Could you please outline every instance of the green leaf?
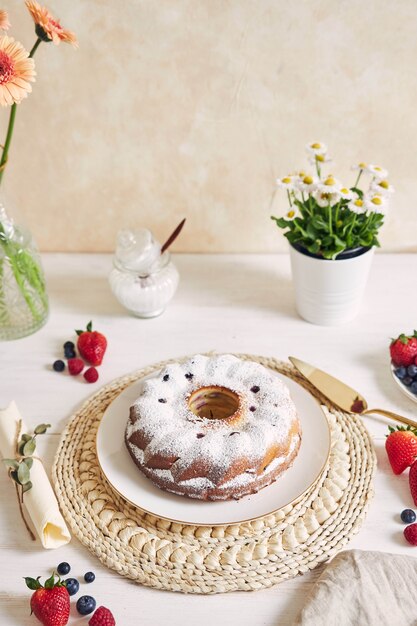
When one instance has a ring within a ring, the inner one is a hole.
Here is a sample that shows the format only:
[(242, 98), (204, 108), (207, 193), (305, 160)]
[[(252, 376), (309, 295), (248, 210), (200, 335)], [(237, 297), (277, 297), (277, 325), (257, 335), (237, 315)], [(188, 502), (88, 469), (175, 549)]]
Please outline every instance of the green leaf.
[(362, 190), (356, 187), (352, 187), (349, 189), (355, 193), (362, 199), (364, 194)]
[(17, 473), (17, 470), (14, 470), (10, 472), (10, 474), (11, 478), (18, 484), (20, 484)]
[(24, 433), (21, 437), (21, 441), (25, 443), (30, 439), (31, 439), (31, 435)]
[(20, 484), (23, 485), (29, 481), (30, 479), (30, 474), (28, 466), (24, 463), (20, 463), (17, 472), (17, 476)]
[(29, 577), (24, 577), (25, 582), (28, 588), (32, 590), (36, 590), (42, 588), (42, 586), (39, 581), (40, 577), (39, 575), (36, 579)]
[(85, 331), (81, 330), (77, 330), (75, 331), (78, 336), (79, 336)]
[(36, 443), (35, 441), (32, 437), (30, 440), (26, 442), (23, 448), (23, 455), (26, 456), (31, 456), (34, 452), (36, 448)]
[(87, 329), (88, 332), (91, 332), (92, 330), (92, 321), (90, 321), (87, 325), (86, 329)]
[(47, 431), (47, 429), (51, 427), (51, 424), (43, 424), (43, 423), (39, 425), (34, 429), (34, 433), (38, 435), (43, 434)]
[(45, 581), (45, 585), (44, 585), (46, 589), (51, 589), (54, 587), (55, 577), (55, 572), (53, 572), (50, 578), (49, 578)]
[(22, 488), (23, 494), (31, 489), (32, 489), (33, 485), (31, 481), (30, 480), (22, 486)]
[(17, 471), (19, 464), (15, 459), (9, 459), (5, 458), (4, 460), (3, 458), (3, 462), (6, 466), (7, 467), (12, 468)]
[(27, 466), (30, 470), (33, 465), (33, 458), (29, 457), (25, 458), (23, 461)]

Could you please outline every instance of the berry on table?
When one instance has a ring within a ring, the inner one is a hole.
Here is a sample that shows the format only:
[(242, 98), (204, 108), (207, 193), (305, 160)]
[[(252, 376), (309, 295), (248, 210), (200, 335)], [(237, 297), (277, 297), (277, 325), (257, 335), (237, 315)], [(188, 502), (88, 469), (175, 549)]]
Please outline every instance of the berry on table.
[(75, 344), (71, 341), (66, 341), (63, 346), (64, 350), (66, 349), (70, 349), (74, 350), (75, 348)]
[(399, 379), (403, 379), (406, 375), (407, 377), (407, 368), (400, 366), (395, 370), (395, 374)]
[(417, 356), (417, 332), (416, 330), (412, 336), (407, 336), (401, 333), (397, 339), (393, 339), (390, 345), (390, 353), (392, 361), (395, 366), (403, 366), (407, 367), (412, 364)]
[(404, 536), (408, 543), (409, 543), (414, 546), (417, 546), (417, 524), (413, 523), (405, 528), (403, 532), (404, 532)]
[(400, 474), (408, 467), (412, 466), (417, 456), (417, 431), (409, 426), (405, 427), (400, 426), (396, 428), (389, 426), (389, 433), (385, 442), (385, 446), (389, 461), (395, 474)]
[(64, 582), (70, 596), (72, 596), (76, 594), (79, 590), (79, 582), (77, 579), (73, 578), (69, 578), (64, 581)]
[(69, 564), (66, 562), (62, 562), (58, 565), (57, 570), (58, 574), (62, 575), (66, 575), (70, 572), (71, 568)]
[(102, 333), (92, 330), (92, 322), (90, 321), (86, 327), (86, 331), (78, 330), (76, 332), (78, 336), (77, 345), (79, 353), (87, 362), (94, 366), (101, 365), (107, 346), (107, 339)]
[(409, 475), (409, 482), (410, 492), (413, 499), (414, 504), (417, 506), (417, 462), (415, 461), (414, 461), (410, 468)]
[(407, 386), (411, 386), (413, 379), (409, 376), (405, 376), (402, 380), (403, 384)]
[(89, 571), (90, 572), (85, 573), (84, 578), (85, 582), (88, 583), (92, 583), (95, 579), (95, 575), (93, 572)]
[(70, 610), (70, 599), (69, 594), (63, 582), (59, 579), (55, 582), (54, 572), (51, 577), (45, 581), (44, 587), (39, 581), (40, 577), (36, 579), (28, 577), (25, 578), (26, 585), (33, 591), (30, 602), (31, 610), (44, 626), (65, 626), (68, 622)]
[(78, 375), (84, 368), (84, 363), (81, 359), (77, 358), (72, 358), (68, 360), (68, 367), (69, 373), (73, 376)]
[(415, 522), (416, 520), (416, 516), (415, 512), (411, 509), (406, 509), (401, 512), (401, 520), (406, 524), (411, 524)]
[(99, 606), (95, 612), (88, 622), (89, 626), (115, 626), (116, 622), (110, 610), (103, 606)]
[(94, 367), (90, 367), (85, 371), (83, 375), (85, 379), (88, 383), (93, 383), (97, 381), (99, 377), (98, 370)]
[(53, 367), (54, 371), (59, 372), (60, 372), (64, 371), (65, 367), (65, 363), (61, 360), (57, 360), (53, 363)]
[(76, 608), (78, 612), (82, 615), (87, 615), (91, 613), (95, 610), (96, 606), (96, 601), (93, 597), (88, 595), (84, 595), (79, 598), (76, 604)]

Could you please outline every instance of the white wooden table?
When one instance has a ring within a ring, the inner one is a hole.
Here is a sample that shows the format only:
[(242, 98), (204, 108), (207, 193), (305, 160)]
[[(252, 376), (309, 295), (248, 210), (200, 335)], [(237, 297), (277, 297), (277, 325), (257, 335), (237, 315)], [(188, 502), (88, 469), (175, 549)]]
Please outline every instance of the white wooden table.
[[(130, 317), (113, 298), (106, 279), (112, 265), (110, 255), (69, 255), (51, 254), (43, 256), (51, 302), (51, 314), (48, 324), (35, 335), (13, 342), (0, 343), (0, 407), (15, 399), (28, 425), (46, 422), (53, 424), (49, 434), (39, 438), (38, 450), (50, 468), (62, 429), (69, 416), (98, 386), (130, 371), (162, 359), (211, 350), (269, 355), (284, 359), (291, 353), (330, 371), (362, 392), (372, 404), (417, 417), (417, 405), (402, 395), (391, 380), (388, 353), (389, 338), (403, 331), (411, 331), (417, 326), (415, 285), (417, 255), (376, 255), (362, 312), (355, 321), (341, 328), (316, 327), (303, 321), (295, 314), (288, 256), (284, 255), (177, 255), (175, 259), (181, 275), (180, 287), (168, 310), (159, 318), (142, 320)], [(67, 546), (55, 551), (47, 551), (29, 539), (18, 515), (14, 489), (2, 469), (0, 473), (0, 626), (22, 626), (37, 623), (34, 617), (29, 617), (29, 592), (24, 585), (23, 576), (46, 576), (60, 561), (68, 561), (72, 567), (71, 575), (81, 578), (88, 569), (96, 572), (96, 581), (91, 585), (82, 584), (81, 589), (114, 611), (119, 626), (196, 626), (205, 626), (223, 623), (242, 626), (282, 626), (291, 624), (318, 574), (313, 572), (265, 591), (208, 596), (193, 596), (157, 591), (136, 585), (108, 570), (75, 539)], [(398, 516), (402, 509), (412, 504), (406, 476), (394, 477), (389, 468), (384, 449), (385, 422), (370, 417), (365, 420), (374, 438), (379, 464), (375, 485), (376, 495), (363, 528), (349, 547), (413, 555), (417, 553), (404, 542)], [(96, 385), (50, 371), (52, 362), (61, 356), (61, 344), (73, 337), (73, 329), (83, 327), (90, 319), (108, 338), (109, 348)], [(73, 606), (71, 624), (87, 624), (87, 619), (78, 617)]]

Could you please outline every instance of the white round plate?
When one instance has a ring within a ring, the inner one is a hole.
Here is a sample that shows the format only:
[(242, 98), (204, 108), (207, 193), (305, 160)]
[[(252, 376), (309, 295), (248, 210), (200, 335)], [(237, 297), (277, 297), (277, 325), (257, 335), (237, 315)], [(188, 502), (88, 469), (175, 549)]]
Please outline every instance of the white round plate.
[(390, 369), (391, 367), (391, 373), (394, 380), (397, 384), (402, 392), (409, 398), (413, 401), (417, 403), (417, 396), (410, 391), (407, 387), (407, 386), (402, 383), (400, 379), (399, 380), (395, 374), (395, 369), (391, 362)]
[(299, 499), (320, 477), (326, 465), (330, 451), (330, 432), (327, 419), (318, 402), (305, 389), (289, 378), (279, 375), (289, 388), (297, 409), (302, 429), (302, 441), (299, 452), (292, 466), (273, 483), (255, 494), (244, 497), (237, 501), (202, 501), (180, 496), (161, 490), (142, 474), (129, 455), (124, 440), (125, 430), (129, 414), (129, 408), (140, 395), (143, 379), (137, 381), (127, 388), (109, 405), (104, 414), (99, 427), (96, 441), (98, 460), (104, 474), (111, 485), (121, 496), (140, 509), (157, 517), (184, 524), (207, 526), (234, 524), (250, 521), (270, 514)]

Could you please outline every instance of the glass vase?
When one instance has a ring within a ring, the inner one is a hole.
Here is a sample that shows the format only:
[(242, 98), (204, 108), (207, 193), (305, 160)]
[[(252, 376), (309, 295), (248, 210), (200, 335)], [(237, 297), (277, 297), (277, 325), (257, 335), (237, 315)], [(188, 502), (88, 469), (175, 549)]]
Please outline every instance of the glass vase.
[(0, 340), (13, 340), (33, 333), (44, 325), (48, 316), (48, 300), (44, 276), (38, 251), (29, 230), (22, 225), (15, 212), (10, 207), (4, 196), (0, 194)]

